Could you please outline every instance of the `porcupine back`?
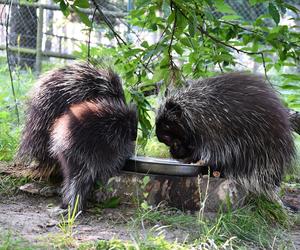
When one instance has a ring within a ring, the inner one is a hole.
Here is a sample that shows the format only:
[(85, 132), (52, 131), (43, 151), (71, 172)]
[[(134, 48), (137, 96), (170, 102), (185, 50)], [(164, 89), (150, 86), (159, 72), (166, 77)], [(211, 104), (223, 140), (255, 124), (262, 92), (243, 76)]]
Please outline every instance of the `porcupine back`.
[(269, 194), (272, 198), (275, 187), (279, 185), (284, 173), (291, 165), (295, 152), (294, 144), (287, 112), (273, 89), (260, 77), (241, 73), (231, 73), (203, 80), (194, 81), (188, 88), (184, 89), (169, 97), (167, 101), (179, 104), (184, 110), (182, 114), (194, 136), (197, 149), (193, 158), (203, 160), (211, 164), (221, 165), (226, 176), (232, 178), (243, 186), (246, 190), (258, 193)]
[(108, 97), (101, 100), (91, 101), (86, 101), (72, 105), (67, 112), (55, 120), (51, 129), (50, 140), (50, 152), (54, 159), (58, 159), (64, 179), (63, 181), (62, 196), (63, 203), (62, 207), (67, 208), (69, 203), (72, 207), (76, 202), (76, 197), (79, 195), (78, 208), (82, 209), (89, 194), (95, 182), (99, 180), (105, 185), (109, 178), (118, 174), (126, 159), (130, 157), (134, 151), (134, 143), (137, 133), (137, 114), (135, 106), (128, 105), (118, 98), (110, 98)]
[(53, 166), (56, 162), (49, 154), (49, 132), (54, 120), (65, 112), (70, 105), (86, 101), (93, 100), (104, 97), (115, 97), (125, 102), (124, 94), (119, 77), (111, 71), (97, 68), (87, 63), (78, 63), (64, 67), (60, 69), (56, 69), (39, 79), (36, 87), (31, 94), (32, 96), (28, 102), (26, 116), (26, 120), (22, 135), (20, 147), (16, 158), (29, 163), (36, 159), (40, 163), (37, 168), (43, 168), (45, 173), (40, 175), (48, 175), (54, 169)]

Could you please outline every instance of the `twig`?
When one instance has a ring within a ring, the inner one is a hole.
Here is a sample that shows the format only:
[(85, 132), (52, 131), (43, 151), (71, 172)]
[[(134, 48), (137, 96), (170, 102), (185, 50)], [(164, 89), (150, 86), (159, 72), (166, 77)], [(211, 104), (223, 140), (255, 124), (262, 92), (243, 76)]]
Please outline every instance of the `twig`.
[(91, 34), (93, 27), (94, 20), (96, 12), (97, 9), (95, 7), (92, 17), (91, 26), (89, 30), (88, 39), (88, 53), (87, 58), (88, 56), (88, 62), (90, 62), (90, 55), (91, 57), (90, 52), (91, 38)]
[(118, 18), (119, 22), (126, 26), (129, 31), (136, 36), (136, 37), (139, 42), (143, 42), (142, 41), (137, 33), (137, 32), (132, 29), (131, 25), (130, 25), (126, 22), (125, 22), (121, 19), (119, 17), (119, 20)]
[[(96, 8), (103, 20), (107, 25), (112, 32), (113, 32), (114, 36), (116, 39), (119, 46), (123, 45), (127, 46), (127, 44), (125, 40), (115, 31), (113, 26), (109, 19), (108, 19), (102, 11), (100, 7), (96, 1), (97, 0), (91, 0), (93, 4), (94, 4)], [(153, 71), (149, 68), (140, 60), (141, 65), (147, 70), (151, 73), (153, 74)], [(138, 59), (137, 55), (136, 57), (135, 55), (134, 57)]]
[[(219, 61), (217, 63), (219, 68), (222, 73), (224, 73), (223, 69)], [(213, 50), (216, 56), (216, 50), (214, 46), (213, 49)]]
[[(265, 32), (259, 30), (255, 31), (244, 27), (239, 25), (240, 24), (233, 23), (226, 21), (220, 20), (219, 19), (220, 23), (222, 23), (233, 26), (233, 27), (241, 29), (250, 33), (256, 34), (257, 35), (261, 37), (262, 37), (267, 33), (263, 33)], [(276, 39), (279, 43), (290, 44), (298, 48), (300, 48), (300, 44), (299, 46), (297, 43), (289, 41), (289, 43), (288, 43), (285, 41), (281, 39)]]
[(269, 84), (272, 86), (272, 84), (267, 74), (267, 72), (265, 60), (263, 52), (260, 52), (260, 53), (262, 60), (264, 71), (265, 77)]
[[(159, 39), (154, 48), (154, 52), (156, 50), (159, 44), (159, 43), (161, 40), (164, 34), (169, 26), (168, 24), (163, 31)], [(146, 64), (147, 68), (154, 55), (153, 53), (149, 58)]]
[(92, 0), (92, 2), (99, 13), (104, 22), (105, 22), (111, 31), (113, 32), (114, 36), (116, 39), (120, 47), (121, 43), (123, 43), (123, 45), (127, 45), (127, 44), (119, 34), (115, 31), (113, 26), (109, 19), (107, 18), (96, 1), (97, 0)]
[(174, 9), (173, 2), (172, 0), (170, 2), (170, 6), (171, 10), (172, 11), (176, 12), (174, 14), (174, 21), (172, 29), (171, 38), (168, 49), (168, 52), (169, 56), (171, 59), (172, 61), (172, 54), (171, 56), (172, 50), (171, 52), (172, 48), (171, 49), (174, 38), (176, 27), (177, 22), (176, 7)]
[(8, 30), (10, 15), (11, 8), (13, 0), (11, 0), (9, 7), (8, 12), (6, 23), (6, 49), (7, 61), (10, 78), (12, 92), (14, 100), (15, 106), (15, 110), (17, 118), (17, 123), (19, 126), (20, 122), (19, 113), (17, 102), (14, 85), (13, 79), (12, 72), (10, 64), (9, 55), (9, 48), (8, 43), (9, 45), (8, 34)]
[[(210, 34), (200, 26), (198, 24), (197, 28), (200, 32), (215, 42), (224, 46), (230, 48), (238, 53), (242, 53), (250, 55), (259, 55), (261, 56), (264, 70), (264, 72), (266, 79), (269, 83), (271, 85), (272, 85), (267, 75), (267, 71), (265, 61), (264, 55), (262, 51), (256, 52), (249, 52), (235, 47), (222, 41)], [(190, 21), (189, 19), (183, 11), (178, 8), (178, 9), (185, 18), (189, 21)]]

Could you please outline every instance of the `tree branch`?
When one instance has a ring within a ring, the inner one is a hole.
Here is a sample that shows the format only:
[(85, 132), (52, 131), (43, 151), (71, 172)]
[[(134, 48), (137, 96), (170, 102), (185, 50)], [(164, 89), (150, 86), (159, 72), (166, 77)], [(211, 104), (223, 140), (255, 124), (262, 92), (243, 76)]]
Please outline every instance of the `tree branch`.
[[(203, 29), (203, 27), (198, 25), (197, 28), (200, 32), (212, 40), (216, 43), (220, 44), (226, 47), (230, 48), (238, 53), (242, 53), (250, 55), (260, 55), (262, 59), (263, 69), (264, 67), (264, 73), (267, 81), (268, 81), (270, 85), (272, 85), (268, 77), (266, 67), (264, 55), (262, 51), (256, 52), (250, 52), (240, 49), (237, 48), (220, 40), (207, 32), (207, 31)], [(178, 7), (178, 9), (183, 16), (190, 22), (190, 20), (188, 16), (180, 9)]]
[(172, 46), (174, 39), (176, 29), (177, 21), (177, 14), (176, 16), (177, 9), (172, 0), (170, 1), (170, 5), (171, 11), (174, 11), (174, 21), (172, 29), (170, 42), (168, 48), (168, 52), (170, 63), (170, 69), (172, 73), (171, 80), (172, 81), (174, 80), (175, 76), (174, 71), (177, 67), (175, 63), (173, 61), (172, 50)]
[[(127, 44), (125, 40), (115, 31), (113, 26), (109, 19), (107, 18), (101, 9), (99, 5), (96, 0), (91, 0), (97, 10), (105, 23), (106, 23), (109, 28), (113, 33), (113, 34), (116, 39), (119, 46), (123, 45), (127, 46)], [(140, 60), (141, 65), (147, 70), (151, 73), (153, 74), (153, 71), (149, 68)], [(135, 55), (134, 57), (138, 59), (137, 55), (136, 57)]]
[[(233, 26), (233, 27), (241, 29), (250, 33), (256, 34), (257, 35), (261, 37), (263, 37), (265, 35), (263, 31), (255, 31), (244, 27), (239, 25), (240, 24), (232, 23), (227, 21), (219, 20), (220, 22), (221, 23)], [(298, 48), (300, 48), (300, 45), (299, 45), (296, 43), (289, 41), (290, 44)], [(276, 41), (278, 41), (280, 43), (288, 44), (287, 42), (281, 39), (276, 39)]]
[(91, 33), (93, 28), (94, 20), (96, 12), (97, 9), (95, 7), (92, 17), (91, 26), (89, 30), (88, 41), (88, 54), (87, 56), (88, 58), (89, 63), (91, 58), (90, 51), (91, 37)]
[(127, 45), (127, 44), (119, 34), (115, 31), (113, 26), (109, 19), (107, 18), (101, 9), (99, 5), (96, 0), (91, 0), (95, 7), (99, 13), (104, 22), (105, 22), (111, 31), (113, 32), (114, 36), (116, 39), (120, 47), (121, 43), (123, 43), (123, 45)]

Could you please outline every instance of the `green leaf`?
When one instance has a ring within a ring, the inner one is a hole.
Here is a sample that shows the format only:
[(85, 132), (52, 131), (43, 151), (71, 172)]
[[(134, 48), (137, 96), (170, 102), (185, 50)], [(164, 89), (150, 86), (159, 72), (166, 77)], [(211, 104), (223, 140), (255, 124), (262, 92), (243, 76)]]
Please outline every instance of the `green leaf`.
[(188, 27), (189, 33), (191, 37), (194, 37), (195, 34), (197, 29), (198, 21), (195, 13), (193, 11), (192, 15), (192, 19), (189, 23)]
[(291, 80), (298, 81), (300, 81), (300, 75), (292, 74), (282, 74), (280, 75)]
[(266, 67), (266, 71), (268, 72), (273, 66), (273, 64), (267, 64)]
[(224, 2), (226, 1), (223, 0), (215, 0), (215, 6), (218, 11), (222, 13), (225, 13), (232, 14), (236, 15), (236, 13), (231, 7), (231, 6)]
[(120, 198), (118, 197), (113, 197), (109, 199), (101, 204), (101, 207), (104, 208), (116, 208), (120, 203)]
[(75, 0), (73, 5), (81, 8), (89, 8), (90, 7), (89, 2), (88, 0)]
[(279, 88), (286, 90), (299, 90), (300, 88), (300, 86), (296, 85), (289, 84), (285, 84), (283, 85)]
[(214, 5), (213, 4), (213, 0), (205, 0), (206, 3), (210, 6)]
[(182, 55), (184, 51), (181, 47), (180, 45), (176, 44), (174, 44), (173, 47), (176, 52), (180, 55)]
[(66, 6), (66, 2), (65, 4), (64, 0), (61, 0), (60, 3), (60, 8), (63, 13), (66, 17), (70, 14), (70, 10), (69, 9), (67, 4)]
[(283, 6), (288, 9), (292, 11), (296, 14), (298, 14), (300, 11), (298, 8), (292, 5), (285, 3), (284, 2)]
[(87, 15), (79, 10), (78, 8), (74, 7), (73, 6), (74, 11), (78, 14), (82, 22), (89, 27), (93, 26), (92, 25), (92, 24)]
[(241, 16), (237, 15), (224, 15), (221, 19), (225, 21), (229, 21), (241, 19)]
[(150, 177), (149, 176), (145, 176), (142, 180), (143, 184), (143, 187), (147, 187), (146, 186), (149, 182), (150, 181)]
[(186, 27), (188, 22), (186, 18), (185, 19), (185, 15), (184, 17), (181, 12), (177, 12), (177, 27), (176, 32), (180, 34), (183, 33), (183, 32)]
[(269, 13), (272, 17), (276, 24), (277, 25), (279, 24), (280, 20), (280, 15), (275, 5), (271, 3), (269, 3), (269, 5), (268, 9)]
[(180, 39), (180, 42), (184, 45), (188, 47), (193, 47), (193, 45), (190, 38), (186, 37), (184, 37)]
[(264, 3), (267, 1), (263, 0), (249, 0), (249, 2), (251, 6), (255, 5), (259, 3)]
[(167, 21), (168, 24), (172, 24), (174, 22), (175, 18), (175, 12), (173, 12), (168, 16)]
[(142, 47), (147, 48), (149, 47), (149, 45), (147, 41), (143, 41), (141, 44)]

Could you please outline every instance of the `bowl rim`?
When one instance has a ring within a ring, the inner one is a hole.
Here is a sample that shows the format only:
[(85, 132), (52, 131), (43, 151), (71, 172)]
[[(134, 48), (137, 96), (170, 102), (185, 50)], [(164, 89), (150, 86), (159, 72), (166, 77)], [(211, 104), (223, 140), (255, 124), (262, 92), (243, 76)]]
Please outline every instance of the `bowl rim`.
[(197, 168), (201, 167), (201, 166), (193, 164), (184, 163), (174, 159), (168, 158), (162, 158), (143, 156), (134, 156), (127, 159), (130, 161), (138, 163), (144, 163), (156, 165), (158, 164), (161, 165), (176, 166), (180, 166), (190, 168)]

